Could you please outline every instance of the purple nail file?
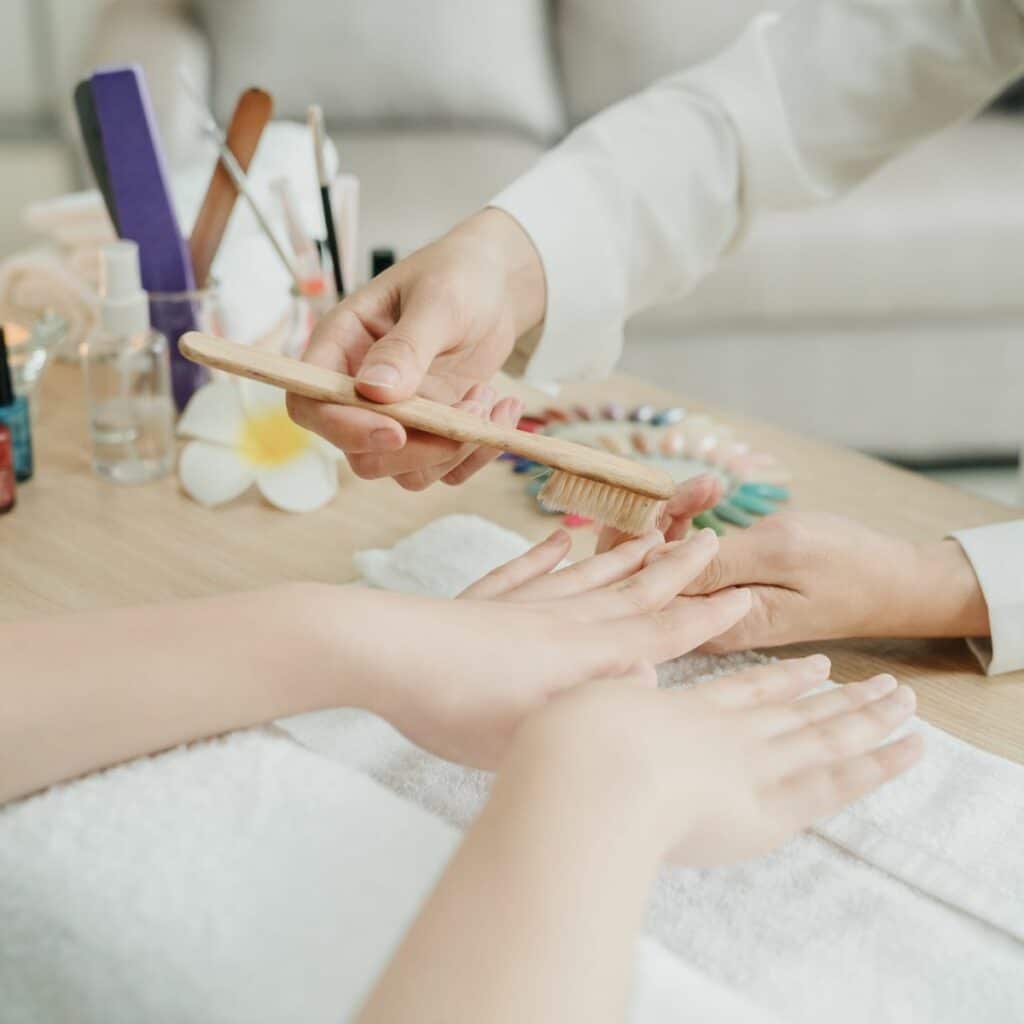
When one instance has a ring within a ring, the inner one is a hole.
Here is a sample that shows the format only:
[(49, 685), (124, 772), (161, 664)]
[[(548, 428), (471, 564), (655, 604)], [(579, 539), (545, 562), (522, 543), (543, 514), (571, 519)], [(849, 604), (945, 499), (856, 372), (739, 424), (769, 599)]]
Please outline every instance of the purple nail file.
[[(90, 82), (121, 237), (138, 243), (143, 288), (149, 293), (181, 293), (195, 290), (195, 281), (187, 247), (175, 215), (155, 121), (142, 71), (137, 65), (99, 69), (92, 74)], [(173, 388), (177, 406), (181, 408), (204, 379), (197, 366), (179, 354), (177, 342), (182, 334), (197, 327), (195, 311), (190, 301), (176, 303), (162, 302), (151, 307), (153, 326), (168, 337), (171, 350)]]

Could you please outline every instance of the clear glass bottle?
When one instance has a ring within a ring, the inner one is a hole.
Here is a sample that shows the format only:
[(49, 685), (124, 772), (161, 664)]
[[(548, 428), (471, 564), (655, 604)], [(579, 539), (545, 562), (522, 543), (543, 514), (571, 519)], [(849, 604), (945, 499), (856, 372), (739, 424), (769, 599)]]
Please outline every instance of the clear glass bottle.
[(165, 476), (173, 469), (175, 453), (175, 409), (172, 396), (169, 348), (166, 337), (150, 328), (148, 298), (141, 288), (137, 246), (128, 240), (103, 247), (102, 262), (103, 327), (83, 345), (82, 362), (85, 380), (94, 469), (100, 475), (117, 482), (129, 484), (144, 483)]

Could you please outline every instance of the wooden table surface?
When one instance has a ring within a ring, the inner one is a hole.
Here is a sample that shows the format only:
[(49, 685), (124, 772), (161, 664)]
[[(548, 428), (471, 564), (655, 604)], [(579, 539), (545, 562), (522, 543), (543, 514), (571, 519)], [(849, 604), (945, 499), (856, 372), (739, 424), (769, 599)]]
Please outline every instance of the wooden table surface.
[[(439, 485), (421, 494), (406, 493), (389, 481), (363, 482), (345, 472), (338, 496), (330, 506), (313, 514), (289, 515), (263, 504), (255, 491), (227, 506), (208, 511), (184, 497), (173, 477), (142, 487), (120, 487), (100, 479), (90, 471), (84, 402), (77, 368), (56, 364), (44, 379), (36, 437), (37, 477), (19, 490), (17, 510), (0, 519), (0, 621), (69, 610), (152, 602), (261, 586), (287, 580), (347, 581), (353, 578), (352, 553), (365, 548), (387, 546), (442, 514), (477, 513), (537, 540), (553, 527), (552, 518), (539, 513), (519, 478), (504, 464), (496, 464), (459, 489)], [(776, 454), (793, 473), (793, 508), (844, 513), (881, 529), (916, 539), (939, 538), (955, 528), (1015, 518), (1015, 511), (849, 451), (822, 444), (758, 421), (683, 401), (688, 408), (704, 409), (733, 426), (738, 436)], [(915, 686), (924, 718), (986, 749), (1024, 763), (1024, 672), (987, 679), (961, 641), (863, 641), (814, 644), (833, 658), (835, 679), (843, 682), (884, 670)], [(621, 375), (601, 384), (567, 388), (564, 401), (598, 402), (613, 397), (627, 403), (681, 404), (678, 396)], [(578, 530), (574, 549), (580, 556), (592, 545), (592, 533)], [(537, 408), (550, 403), (541, 396), (532, 395)]]

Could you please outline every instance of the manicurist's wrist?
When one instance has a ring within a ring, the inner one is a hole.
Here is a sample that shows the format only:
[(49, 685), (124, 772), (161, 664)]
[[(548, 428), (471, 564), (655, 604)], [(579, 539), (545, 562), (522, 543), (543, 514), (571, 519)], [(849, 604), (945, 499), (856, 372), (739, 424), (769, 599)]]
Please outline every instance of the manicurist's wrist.
[(454, 229), (453, 234), (470, 241), (477, 247), (484, 258), (492, 259), (501, 267), (506, 279), (506, 290), (515, 314), (515, 332), (518, 337), (536, 328), (544, 319), (546, 304), (546, 281), (542, 260), (530, 237), (515, 218), (501, 209), (488, 207), (475, 214)]
[(990, 630), (987, 605), (980, 585), (969, 560), (956, 540), (947, 539), (914, 546), (910, 593), (906, 603), (908, 620), (903, 631), (904, 635), (914, 637), (967, 637), (988, 636)]

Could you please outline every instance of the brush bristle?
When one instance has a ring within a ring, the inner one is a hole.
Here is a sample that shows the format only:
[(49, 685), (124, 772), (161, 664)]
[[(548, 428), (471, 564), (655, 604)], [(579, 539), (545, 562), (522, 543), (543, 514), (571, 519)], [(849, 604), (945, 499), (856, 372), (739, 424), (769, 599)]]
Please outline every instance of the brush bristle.
[(555, 470), (539, 494), (539, 500), (549, 510), (571, 513), (592, 518), (630, 534), (639, 535), (654, 529), (664, 503), (654, 498), (610, 485), (597, 482), (562, 471)]

